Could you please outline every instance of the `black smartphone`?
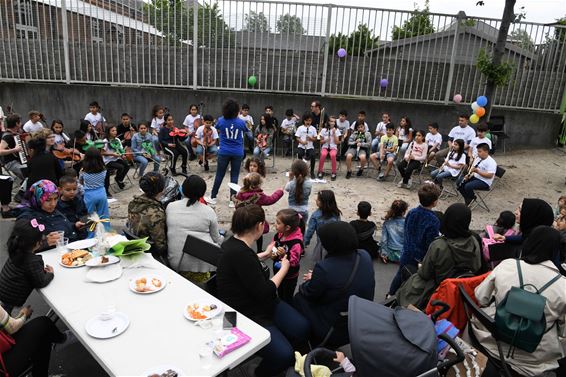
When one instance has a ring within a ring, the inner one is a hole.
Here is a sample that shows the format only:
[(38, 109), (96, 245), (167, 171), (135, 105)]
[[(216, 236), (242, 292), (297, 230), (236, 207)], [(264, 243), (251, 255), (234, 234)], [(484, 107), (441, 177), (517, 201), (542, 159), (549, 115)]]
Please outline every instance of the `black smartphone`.
[(223, 329), (227, 330), (237, 326), (237, 312), (233, 311), (228, 311), (224, 313), (223, 322)]

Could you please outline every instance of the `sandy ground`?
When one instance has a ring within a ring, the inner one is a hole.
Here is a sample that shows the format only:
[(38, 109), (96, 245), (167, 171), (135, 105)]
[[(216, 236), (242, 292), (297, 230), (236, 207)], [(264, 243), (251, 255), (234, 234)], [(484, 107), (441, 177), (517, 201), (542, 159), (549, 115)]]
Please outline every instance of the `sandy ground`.
[[(566, 150), (559, 149), (549, 150), (526, 150), (509, 152), (505, 154), (496, 154), (494, 157), (499, 165), (506, 169), (505, 174), (487, 200), (491, 211), (487, 212), (479, 207), (473, 210), (472, 229), (482, 229), (486, 223), (492, 223), (502, 210), (514, 210), (525, 197), (542, 198), (555, 207), (559, 196), (566, 193)], [(398, 188), (390, 177), (384, 182), (375, 181), (376, 171), (372, 170), (360, 177), (354, 177), (345, 180), (346, 166), (342, 161), (337, 181), (332, 182), (327, 174), (328, 183), (313, 183), (313, 191), (309, 200), (309, 212), (316, 210), (316, 192), (323, 189), (330, 189), (334, 191), (344, 220), (350, 221), (356, 218), (356, 206), (359, 201), (364, 200), (371, 202), (373, 209), (371, 219), (381, 227), (382, 218), (393, 200), (402, 199), (408, 202), (410, 209), (418, 204), (417, 184), (410, 190)], [(265, 193), (270, 194), (277, 189), (283, 188), (288, 180), (285, 174), (293, 161), (289, 158), (277, 157), (273, 169), (271, 160), (267, 160), (268, 171), (263, 187)], [(118, 201), (110, 205), (111, 216), (116, 225), (125, 224), (127, 213), (127, 205), (132, 195), (136, 195), (140, 192), (134, 179), (134, 187), (128, 185), (126, 190), (113, 194)], [(228, 207), (229, 191), (227, 184), (230, 178), (227, 173), (222, 185), (215, 208), (221, 227), (228, 229), (233, 211)], [(207, 181), (209, 195), (214, 180), (216, 167), (212, 162), (210, 172), (206, 172), (194, 161), (189, 164), (189, 172), (200, 175)], [(271, 206), (265, 208), (268, 221), (273, 224), (276, 212), (287, 206), (288, 202), (286, 194), (279, 202)], [(462, 196), (439, 200), (437, 209), (443, 211), (450, 205), (456, 202), (463, 202)], [(424, 171), (423, 181), (429, 178), (428, 172)], [(184, 177), (178, 175), (177, 180), (181, 183)], [(329, 173), (330, 167), (328, 161), (325, 169)], [(242, 168), (240, 184), (245, 173)]]

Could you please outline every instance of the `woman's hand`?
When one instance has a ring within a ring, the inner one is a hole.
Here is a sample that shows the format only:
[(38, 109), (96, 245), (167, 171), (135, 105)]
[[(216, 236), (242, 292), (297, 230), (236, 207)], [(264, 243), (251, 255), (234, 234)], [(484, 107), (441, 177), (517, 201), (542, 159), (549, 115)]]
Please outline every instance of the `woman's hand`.
[(46, 241), (49, 246), (55, 246), (60, 237), (58, 232), (50, 232), (46, 237)]
[(33, 310), (30, 305), (29, 305), (22, 307), (19, 313), (18, 317), (25, 316), (26, 320), (30, 318), (33, 312)]
[(493, 239), (496, 241), (505, 241), (506, 239), (506, 237), (500, 234), (494, 234)]
[(311, 280), (312, 278), (312, 270), (309, 270), (308, 272), (303, 275), (303, 279), (305, 282)]
[(281, 262), (281, 270), (285, 270), (285, 273), (289, 270), (290, 266), (290, 261), (288, 260), (286, 255), (283, 255), (283, 256), (280, 262)]

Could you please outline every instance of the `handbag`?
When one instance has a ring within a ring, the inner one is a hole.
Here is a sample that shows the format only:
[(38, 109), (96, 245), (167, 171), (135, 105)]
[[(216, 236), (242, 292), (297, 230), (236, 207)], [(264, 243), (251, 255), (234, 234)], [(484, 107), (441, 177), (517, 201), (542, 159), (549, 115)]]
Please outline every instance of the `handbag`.
[(9, 373), (8, 372), (3, 358), (3, 354), (11, 349), (15, 344), (15, 340), (9, 334), (2, 330), (0, 330), (0, 368), (1, 366), (0, 372), (0, 376), (9, 377)]

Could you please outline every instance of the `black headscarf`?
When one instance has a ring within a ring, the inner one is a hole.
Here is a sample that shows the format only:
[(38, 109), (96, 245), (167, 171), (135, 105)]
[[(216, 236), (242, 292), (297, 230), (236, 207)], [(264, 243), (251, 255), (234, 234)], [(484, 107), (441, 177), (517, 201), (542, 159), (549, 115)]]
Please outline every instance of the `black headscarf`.
[(560, 232), (549, 226), (540, 225), (531, 230), (530, 234), (525, 240), (521, 254), (521, 259), (530, 264), (537, 264), (549, 260), (553, 260), (556, 251), (559, 250), (560, 244)]
[(554, 214), (550, 205), (542, 199), (529, 199), (527, 198), (523, 200), (520, 215), (520, 229), (524, 239), (528, 237), (531, 231), (537, 226), (542, 225), (551, 226), (554, 220)]
[(443, 216), (440, 228), (441, 233), (447, 238), (461, 238), (468, 237), (472, 234), (469, 228), (471, 221), (471, 211), (464, 203), (455, 203), (448, 207)]
[(139, 183), (140, 189), (144, 192), (147, 197), (151, 198), (155, 198), (155, 196), (163, 191), (165, 187), (165, 179), (163, 175), (159, 173), (155, 172), (149, 172), (140, 178)]
[(186, 178), (182, 185), (182, 191), (184, 196), (188, 198), (187, 206), (193, 205), (196, 202), (206, 193), (207, 187), (206, 183), (203, 178), (197, 175), (191, 175)]
[(328, 256), (343, 255), (353, 253), (358, 247), (358, 238), (355, 229), (348, 223), (341, 221), (337, 221), (326, 224), (320, 227), (317, 232), (323, 247), (328, 251)]

